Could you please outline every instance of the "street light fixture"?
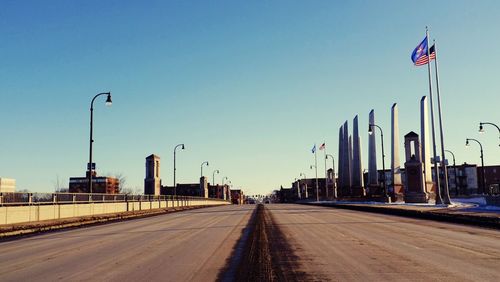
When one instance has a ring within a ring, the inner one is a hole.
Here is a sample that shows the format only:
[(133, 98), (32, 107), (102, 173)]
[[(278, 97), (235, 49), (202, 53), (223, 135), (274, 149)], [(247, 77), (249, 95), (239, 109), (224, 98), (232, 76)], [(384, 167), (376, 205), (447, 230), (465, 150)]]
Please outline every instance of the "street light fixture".
[(455, 160), (455, 156), (453, 152), (449, 150), (445, 150), (445, 152), (447, 152), (451, 154), (453, 159), (454, 172), (455, 176), (455, 195), (458, 196), (459, 191), (458, 186), (458, 182), (457, 177), (458, 179), (456, 164)]
[(303, 180), (305, 184), (305, 198), (308, 199), (307, 183), (307, 178), (305, 173), (300, 173), (299, 177), (302, 176), (303, 176)]
[(206, 164), (207, 168), (209, 166), (209, 162), (207, 161), (206, 161), (202, 163), (200, 167), (201, 167), (201, 177), (203, 177), (203, 165)]
[(383, 179), (383, 183), (384, 197), (388, 199), (388, 195), (386, 185), (386, 181), (385, 162), (384, 141), (383, 135), (383, 131), (381, 127), (375, 124), (369, 124), (369, 127), (368, 132), (371, 136), (374, 133), (372, 128), (375, 127), (379, 129), (381, 133), (381, 140), (382, 154), (382, 158), (383, 174), (382, 172)]
[(110, 92), (104, 92), (96, 95), (95, 95), (91, 101), (90, 114), (90, 125), (89, 156), (89, 161), (87, 171), (88, 169), (88, 183), (89, 193), (93, 194), (92, 193), (92, 173), (95, 168), (93, 165), (92, 160), (93, 154), (92, 148), (93, 150), (93, 141), (94, 143), (93, 136), (93, 104), (96, 98), (103, 95), (107, 95), (106, 103), (105, 103), (108, 107), (112, 105), (111, 94)]
[(226, 197), (226, 194), (224, 190), (225, 190), (224, 184), (224, 180), (228, 180), (228, 179), (227, 175), (226, 177), (223, 177), (222, 180), (222, 190), (223, 198), (225, 201)]
[(174, 193), (175, 197), (177, 195), (176, 192), (177, 183), (176, 182), (176, 151), (179, 147), (183, 150), (185, 149), (185, 145), (183, 144), (179, 144), (174, 147), (174, 179), (173, 177), (174, 185)]
[[(334, 191), (333, 197), (336, 198), (337, 198), (336, 184), (335, 171), (335, 161), (333, 155), (329, 154), (326, 154), (325, 159), (328, 159), (329, 156), (332, 160), (332, 177), (333, 193)], [(326, 183), (326, 180), (325, 181)]]
[[(484, 157), (482, 144), (477, 140), (472, 138), (466, 138), (466, 147), (468, 147), (470, 146), (469, 141), (474, 141), (479, 144), (480, 148), (480, 154), (481, 152), (480, 159), (481, 157), (482, 175), (482, 192), (484, 193), (486, 188), (485, 181), (485, 176), (484, 161)], [(487, 192), (490, 194), (490, 191)]]
[[(483, 125), (491, 125), (497, 128), (499, 132), (499, 139), (500, 137), (500, 127), (497, 125), (493, 123), (489, 122), (480, 122), (479, 125), (479, 133), (484, 133), (484, 130)], [(499, 145), (500, 147), (500, 142)]]
[(216, 172), (218, 174), (221, 172), (218, 170), (219, 169), (213, 171), (213, 180), (212, 178), (213, 182), (212, 185), (215, 186), (215, 176)]

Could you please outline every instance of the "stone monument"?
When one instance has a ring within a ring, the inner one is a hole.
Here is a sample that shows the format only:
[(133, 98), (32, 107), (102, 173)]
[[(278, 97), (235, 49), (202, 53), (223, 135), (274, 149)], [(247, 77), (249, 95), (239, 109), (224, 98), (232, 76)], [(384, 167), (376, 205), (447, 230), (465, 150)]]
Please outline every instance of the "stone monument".
[(364, 187), (363, 182), (363, 174), (361, 154), (361, 142), (359, 134), (358, 123), (358, 118), (357, 114), (353, 120), (352, 153), (352, 184), (351, 195), (357, 197), (361, 197), (365, 195)]
[(156, 155), (152, 154), (146, 158), (146, 176), (144, 180), (144, 195), (160, 195), (161, 191), (160, 167), (160, 157)]
[(405, 172), (406, 183), (404, 190), (404, 201), (408, 203), (428, 203), (428, 196), (425, 190), (425, 181), (423, 171), (422, 153), (418, 134), (413, 131), (404, 136), (405, 140), (405, 153), (406, 159), (405, 166), (406, 174)]
[(392, 201), (403, 201), (404, 192), (402, 183), (399, 150), (399, 130), (398, 111), (398, 107), (396, 103), (394, 103), (391, 109), (391, 191), (392, 189), (391, 195)]
[(432, 178), (431, 153), (431, 148), (429, 138), (430, 137), (429, 132), (429, 121), (428, 114), (427, 97), (423, 96), (421, 100), (421, 133), (422, 159), (423, 165), (425, 184), (425, 191), (430, 194), (430, 198), (435, 198), (434, 185)]
[(339, 140), (338, 161), (338, 165), (337, 163), (338, 169), (338, 183), (337, 187), (340, 188), (338, 192), (339, 197), (340, 196), (344, 196), (343, 191), (342, 193), (342, 188), (344, 185), (344, 172), (343, 167), (344, 161), (343, 154), (344, 156), (343, 136), (343, 126), (340, 126), (339, 131)]

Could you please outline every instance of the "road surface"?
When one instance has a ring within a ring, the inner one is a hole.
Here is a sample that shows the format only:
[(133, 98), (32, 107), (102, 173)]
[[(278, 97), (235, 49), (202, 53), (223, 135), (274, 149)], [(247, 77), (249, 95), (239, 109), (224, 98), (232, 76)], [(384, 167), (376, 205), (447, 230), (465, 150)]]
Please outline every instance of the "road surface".
[[(279, 205), (267, 205), (250, 221), (255, 205), (215, 207), (186, 211), (152, 217), (44, 234), (0, 243), (0, 281), (212, 281), (222, 277), (226, 281), (231, 281), (229, 273), (243, 269), (247, 271), (237, 276), (239, 280), (263, 280), (252, 278), (244, 273), (251, 273), (255, 277), (266, 277), (264, 280), (317, 281), (500, 281), (500, 231), (432, 221), (322, 207), (283, 204)], [(241, 259), (236, 264), (233, 250), (243, 231), (249, 234), (247, 248), (241, 248)]]
[(291, 247), (298, 264), (296, 271), (306, 273), (306, 280), (323, 281), (402, 281), (500, 281), (500, 232), (488, 229), (416, 219), (322, 207), (285, 204), (280, 205), (266, 205), (267, 211), (273, 219), (273, 224), (279, 228)]
[(240, 206), (229, 206), (205, 208), (96, 226), (51, 233), (0, 243), (0, 281), (136, 281), (214, 281), (224, 265), (247, 223), (255, 207), (254, 205)]

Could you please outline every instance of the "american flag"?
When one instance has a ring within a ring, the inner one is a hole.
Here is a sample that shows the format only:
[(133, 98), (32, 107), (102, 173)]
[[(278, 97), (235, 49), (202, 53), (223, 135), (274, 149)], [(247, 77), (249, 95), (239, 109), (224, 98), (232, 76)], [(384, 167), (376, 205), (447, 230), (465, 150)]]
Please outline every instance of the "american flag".
[[(414, 66), (421, 66), (427, 64), (429, 61), (427, 54), (424, 54), (416, 60), (414, 64), (416, 65)], [(435, 51), (435, 47), (436, 46), (432, 45), (429, 50), (430, 54), (431, 52), (430, 59), (431, 60), (435, 59), (436, 55)]]
[(326, 146), (324, 142), (319, 148), (319, 150), (321, 150), (325, 149)]

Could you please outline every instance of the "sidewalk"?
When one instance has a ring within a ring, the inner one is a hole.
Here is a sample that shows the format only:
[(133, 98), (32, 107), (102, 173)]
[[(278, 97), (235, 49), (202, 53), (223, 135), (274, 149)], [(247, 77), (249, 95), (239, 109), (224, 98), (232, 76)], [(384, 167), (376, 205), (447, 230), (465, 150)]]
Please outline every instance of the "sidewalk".
[(471, 204), (458, 204), (448, 207), (444, 205), (418, 204), (391, 203), (363, 202), (326, 201), (325, 201), (321, 202), (304, 202), (300, 204), (321, 206), (346, 209), (369, 212), (378, 213), (417, 218), (456, 223), (500, 229), (500, 210), (494, 210), (490, 211), (483, 209), (478, 209), (477, 205)]

